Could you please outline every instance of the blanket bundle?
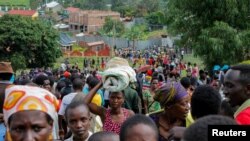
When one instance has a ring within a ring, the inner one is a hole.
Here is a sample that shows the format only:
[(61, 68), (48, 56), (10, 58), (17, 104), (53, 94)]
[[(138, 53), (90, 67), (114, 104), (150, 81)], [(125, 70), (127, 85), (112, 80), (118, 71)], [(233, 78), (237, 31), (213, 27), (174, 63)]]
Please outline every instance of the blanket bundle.
[(109, 62), (107, 62), (106, 66), (105, 71), (100, 73), (102, 75), (103, 87), (109, 91), (112, 92), (116, 92), (124, 90), (130, 83), (136, 82), (136, 74), (134, 70), (130, 67), (128, 62), (125, 59), (117, 57), (113, 57)]

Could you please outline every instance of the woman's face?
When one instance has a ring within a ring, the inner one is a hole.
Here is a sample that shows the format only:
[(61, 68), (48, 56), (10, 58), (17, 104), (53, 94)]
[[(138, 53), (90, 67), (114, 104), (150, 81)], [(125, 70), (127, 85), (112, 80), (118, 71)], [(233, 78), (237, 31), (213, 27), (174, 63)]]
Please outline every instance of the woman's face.
[(153, 79), (155, 80), (152, 80), (151, 85), (151, 89), (154, 90), (157, 88), (158, 84), (159, 83), (157, 79)]
[(10, 129), (10, 135), (12, 140), (15, 141), (48, 141), (50, 136), (52, 132), (52, 128), (53, 122), (49, 123), (48, 122), (47, 115), (44, 113), (40, 111), (20, 111), (22, 112), (18, 112), (12, 115), (9, 125)]
[(121, 107), (124, 102), (124, 97), (122, 92), (113, 92), (110, 94), (109, 103), (111, 108), (117, 108)]
[(191, 98), (187, 95), (173, 105), (168, 108), (169, 110), (168, 109), (169, 114), (174, 116), (175, 118), (180, 119), (185, 119), (189, 111), (190, 107), (189, 103), (190, 99)]
[(49, 91), (51, 91), (50, 81), (48, 80), (44, 80), (43, 88)]

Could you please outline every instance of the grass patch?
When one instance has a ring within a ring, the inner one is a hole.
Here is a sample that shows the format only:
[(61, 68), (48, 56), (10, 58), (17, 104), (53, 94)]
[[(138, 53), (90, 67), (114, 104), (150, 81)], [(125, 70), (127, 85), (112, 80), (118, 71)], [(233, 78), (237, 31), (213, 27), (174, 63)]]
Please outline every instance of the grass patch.
[(158, 38), (156, 37), (161, 38), (161, 35), (166, 34), (166, 31), (164, 30), (155, 30), (157, 31), (148, 32), (147, 36), (146, 34), (147, 38), (147, 39), (154, 38)]
[[(73, 65), (77, 64), (80, 69), (83, 70), (83, 63), (84, 59), (92, 59), (90, 60), (94, 59), (95, 61), (95, 66), (93, 67), (101, 69), (101, 58), (108, 58), (106, 57), (101, 57), (93, 56), (91, 57), (72, 57), (68, 58), (69, 63), (72, 65)], [(53, 67), (55, 69), (60, 68), (62, 63), (64, 63), (64, 62), (66, 58), (64, 57), (60, 57), (60, 59), (59, 57)], [(97, 65), (97, 59), (99, 59), (99, 65)]]
[(196, 63), (197, 64), (199, 68), (204, 69), (205, 66), (204, 65), (202, 60), (198, 57), (196, 57), (192, 54), (186, 54), (185, 56), (184, 54), (184, 59), (183, 59), (185, 63), (190, 62), (192, 64)]
[(30, 7), (30, 0), (0, 0), (0, 5), (15, 6), (23, 6)]
[(83, 52), (88, 48), (86, 47), (81, 47), (76, 44), (73, 44), (72, 50), (75, 51), (79, 51)]

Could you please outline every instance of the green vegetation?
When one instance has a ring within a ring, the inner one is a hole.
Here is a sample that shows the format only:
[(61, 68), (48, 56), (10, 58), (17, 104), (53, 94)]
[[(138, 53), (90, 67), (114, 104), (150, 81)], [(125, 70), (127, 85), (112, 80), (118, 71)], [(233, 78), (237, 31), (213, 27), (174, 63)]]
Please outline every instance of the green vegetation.
[(239, 0), (241, 1), (231, 0), (222, 1), (214, 0), (169, 0), (167, 6), (168, 8), (165, 12), (167, 16), (168, 26), (168, 31), (173, 35), (181, 35), (181, 39), (178, 46), (187, 47), (192, 47), (195, 55), (199, 56), (203, 61), (206, 67), (210, 70), (216, 64), (222, 65), (223, 64), (234, 64), (241, 61), (249, 59), (250, 41), (249, 42), (250, 32), (249, 28), (250, 26), (249, 14), (250, 4), (250, 0)]
[(0, 5), (15, 6), (21, 6), (30, 7), (30, 0), (0, 0)]
[(240, 63), (241, 64), (250, 64), (250, 60), (247, 60)]
[[(74, 57), (68, 58), (69, 63), (72, 65), (77, 64), (80, 69), (82, 70), (83, 68), (83, 63), (84, 59), (95, 59), (96, 63), (95, 61), (96, 66), (94, 67), (99, 67), (97, 68), (101, 69), (101, 65), (98, 66), (97, 65), (97, 59), (99, 59), (100, 61), (100, 65), (101, 63), (101, 61), (100, 59), (104, 57), (99, 57), (93, 56), (91, 57)], [(61, 57), (57, 59), (53, 66), (54, 69), (60, 68), (61, 64), (64, 63), (64, 62), (66, 58), (62, 57)], [(108, 58), (106, 57), (105, 57), (103, 58)]]
[(13, 65), (15, 70), (29, 68), (41, 67), (45, 67), (52, 66), (58, 56), (59, 57), (61, 55), (61, 51), (57, 42), (58, 38), (58, 34), (56, 30), (49, 25), (40, 20), (33, 20), (29, 17), (25, 17), (9, 15), (4, 15), (0, 20), (0, 60), (11, 61)]
[(145, 40), (145, 33), (146, 27), (143, 25), (138, 26), (140, 25), (136, 26), (134, 26), (130, 29), (127, 30), (124, 36), (126, 38), (132, 41), (133, 41), (133, 49), (135, 49), (135, 41), (140, 40)]
[(76, 44), (73, 44), (72, 50), (74, 51), (78, 51), (83, 52), (88, 48), (84, 47), (81, 47)]
[(165, 30), (154, 30), (156, 31), (148, 32), (147, 31), (146, 38), (147, 39), (159, 37), (157, 38), (161, 38), (161, 35), (163, 35), (167, 34), (167, 31)]
[(102, 35), (111, 36), (109, 37), (113, 36), (111, 37), (115, 36), (113, 37), (119, 37), (123, 34), (124, 34), (125, 29), (124, 25), (121, 21), (117, 20), (114, 20), (108, 17), (108, 18), (105, 19), (105, 24), (104, 24), (102, 29), (98, 32), (101, 33)]
[(200, 68), (204, 69), (204, 65), (202, 60), (198, 57), (196, 57), (192, 54), (187, 54), (185, 55), (184, 56), (183, 61), (186, 63), (190, 62), (192, 64), (196, 63), (199, 67)]

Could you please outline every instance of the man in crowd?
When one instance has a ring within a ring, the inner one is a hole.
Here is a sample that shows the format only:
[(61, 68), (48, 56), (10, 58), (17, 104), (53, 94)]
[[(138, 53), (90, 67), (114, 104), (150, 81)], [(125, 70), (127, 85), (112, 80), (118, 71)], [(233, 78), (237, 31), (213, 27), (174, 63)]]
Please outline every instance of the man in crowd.
[(5, 132), (5, 127), (3, 119), (3, 107), (5, 96), (5, 91), (6, 87), (7, 87), (13, 83), (11, 80), (12, 77), (14, 77), (13, 73), (13, 69), (12, 68), (11, 63), (7, 62), (0, 62), (0, 140), (4, 140)]
[(224, 84), (224, 93), (227, 98), (229, 102), (232, 107), (238, 107), (236, 113), (235, 111), (234, 117), (238, 124), (250, 124), (250, 77), (250, 65), (242, 64), (240, 65), (238, 65), (231, 67), (225, 75)]
[(64, 141), (88, 141), (88, 139), (92, 134), (93, 133), (89, 131), (90, 127), (90, 122), (91, 118), (89, 109), (87, 105), (82, 102), (73, 102), (69, 104), (65, 111), (65, 117), (67, 124), (69, 128), (72, 133), (72, 136), (69, 138)]

